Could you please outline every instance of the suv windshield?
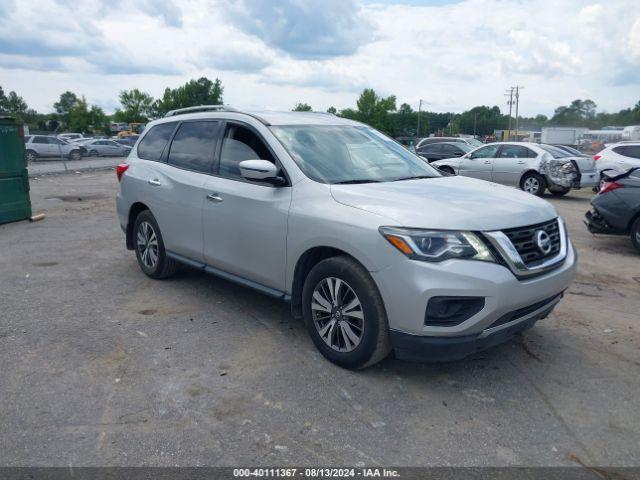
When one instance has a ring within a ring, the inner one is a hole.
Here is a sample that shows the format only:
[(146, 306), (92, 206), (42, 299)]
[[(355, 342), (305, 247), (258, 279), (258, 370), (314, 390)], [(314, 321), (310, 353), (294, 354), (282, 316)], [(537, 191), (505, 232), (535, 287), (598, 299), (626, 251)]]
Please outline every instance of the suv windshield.
[(413, 154), (399, 144), (373, 129), (363, 126), (302, 126), (272, 126), (271, 130), (307, 176), (316, 181), (324, 183), (358, 183), (394, 181), (402, 179), (440, 177), (439, 173), (419, 157)]

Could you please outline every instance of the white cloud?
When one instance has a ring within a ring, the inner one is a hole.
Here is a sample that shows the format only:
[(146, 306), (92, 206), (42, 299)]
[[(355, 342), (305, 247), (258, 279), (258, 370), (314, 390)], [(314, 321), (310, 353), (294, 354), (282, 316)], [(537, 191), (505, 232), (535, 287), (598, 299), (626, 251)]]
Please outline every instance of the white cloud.
[(305, 101), (317, 109), (354, 106), (359, 90), (370, 86), (383, 95), (395, 94), (399, 100), (416, 106), (420, 98), (427, 100), (429, 110), (459, 111), (481, 104), (505, 106), (504, 89), (515, 84), (525, 85), (521, 107), (524, 114), (551, 113), (555, 107), (577, 98), (591, 98), (610, 112), (637, 103), (640, 78), (640, 17), (635, 0), (619, 0), (586, 4), (581, 0), (467, 0), (435, 6), (385, 3), (361, 3), (354, 0), (311, 1), (221, 0), (214, 3), (204, 0), (126, 2), (118, 0), (31, 0), (27, 2), (0, 2), (0, 84), (5, 90), (16, 90), (36, 109), (47, 111), (62, 91), (69, 89), (107, 107), (114, 104), (119, 90), (137, 87), (159, 96), (166, 86), (175, 86), (202, 75), (221, 78), (225, 87), (225, 101), (246, 108), (292, 108), (297, 101)]

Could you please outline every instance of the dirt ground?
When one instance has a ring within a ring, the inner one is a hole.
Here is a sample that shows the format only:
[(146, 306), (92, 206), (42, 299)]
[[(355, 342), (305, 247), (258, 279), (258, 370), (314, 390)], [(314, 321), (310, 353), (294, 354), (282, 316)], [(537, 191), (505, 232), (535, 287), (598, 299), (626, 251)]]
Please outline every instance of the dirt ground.
[(627, 238), (597, 237), (588, 234), (581, 220), (589, 207), (590, 191), (573, 192), (563, 199), (549, 198), (564, 218), (579, 253), (579, 275), (553, 314), (513, 341), (456, 363), (427, 365), (404, 363), (390, 357), (378, 366), (359, 372), (346, 371), (328, 363), (317, 353), (302, 324), (291, 319), (287, 306), (253, 291), (188, 269), (168, 281), (151, 281), (139, 271), (133, 254), (127, 250), (115, 213), (114, 198), (117, 186), (113, 171), (38, 177), (31, 182), (34, 211), (47, 213), (47, 219), (36, 223), (21, 222), (0, 226), (0, 419), (0, 465), (26, 466), (137, 465), (465, 465), (573, 465), (640, 466), (640, 259)]

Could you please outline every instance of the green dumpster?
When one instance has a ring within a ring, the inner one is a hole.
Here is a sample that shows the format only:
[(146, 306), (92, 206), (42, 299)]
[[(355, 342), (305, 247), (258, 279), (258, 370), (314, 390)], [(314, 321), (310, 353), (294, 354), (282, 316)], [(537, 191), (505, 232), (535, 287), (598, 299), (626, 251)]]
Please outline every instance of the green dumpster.
[(32, 214), (29, 192), (29, 182), (24, 149), (24, 143), (23, 126), (12, 118), (0, 116), (0, 224), (29, 218)]

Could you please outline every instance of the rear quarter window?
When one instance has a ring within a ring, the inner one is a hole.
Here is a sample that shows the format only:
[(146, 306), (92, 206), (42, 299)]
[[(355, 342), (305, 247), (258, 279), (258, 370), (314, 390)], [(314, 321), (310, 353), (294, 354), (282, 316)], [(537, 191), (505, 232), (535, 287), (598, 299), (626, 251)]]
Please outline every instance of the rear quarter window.
[(162, 158), (162, 155), (169, 141), (176, 126), (177, 122), (173, 122), (169, 123), (163, 123), (152, 127), (146, 134), (139, 144), (137, 150), (138, 157), (142, 159), (158, 161)]

